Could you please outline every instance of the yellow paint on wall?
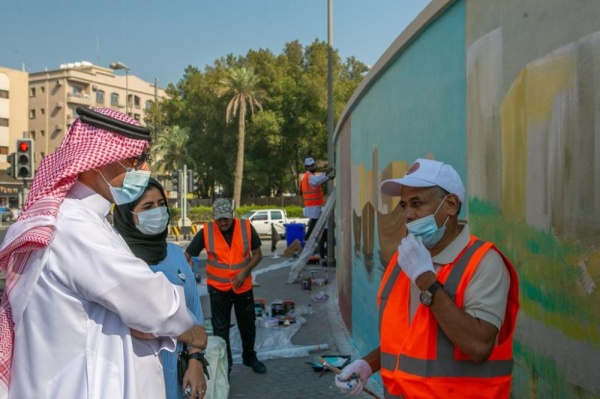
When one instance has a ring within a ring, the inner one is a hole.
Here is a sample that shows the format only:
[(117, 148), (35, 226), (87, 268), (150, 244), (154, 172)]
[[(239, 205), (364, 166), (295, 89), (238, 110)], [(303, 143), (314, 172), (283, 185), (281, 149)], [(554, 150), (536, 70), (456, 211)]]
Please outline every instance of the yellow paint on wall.
[(575, 80), (576, 66), (576, 59), (572, 56), (563, 54), (553, 54), (536, 61), (524, 68), (515, 80), (504, 99), (501, 108), (502, 177), (502, 203), (503, 211), (507, 217), (525, 220), (526, 199), (528, 130), (542, 128), (550, 123), (554, 101), (557, 94), (572, 89)]

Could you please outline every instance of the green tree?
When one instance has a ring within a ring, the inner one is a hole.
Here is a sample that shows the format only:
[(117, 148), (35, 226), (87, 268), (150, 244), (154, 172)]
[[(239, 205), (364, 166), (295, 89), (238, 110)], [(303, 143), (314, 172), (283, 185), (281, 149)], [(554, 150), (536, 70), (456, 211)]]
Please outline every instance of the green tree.
[(158, 173), (164, 173), (170, 171), (181, 169), (188, 158), (187, 149), (186, 151), (189, 134), (189, 129), (176, 126), (171, 129), (163, 131), (158, 137), (157, 141), (152, 150), (155, 161), (152, 165), (153, 172)]
[(218, 97), (230, 96), (226, 110), (226, 122), (229, 123), (237, 116), (238, 120), (238, 139), (233, 198), (236, 207), (240, 205), (242, 187), (244, 163), (244, 154), (246, 122), (248, 108), (253, 115), (255, 107), (262, 110), (262, 105), (261, 101), (265, 94), (258, 88), (259, 78), (252, 70), (245, 67), (231, 68), (227, 77), (220, 81), (220, 86), (217, 92)]

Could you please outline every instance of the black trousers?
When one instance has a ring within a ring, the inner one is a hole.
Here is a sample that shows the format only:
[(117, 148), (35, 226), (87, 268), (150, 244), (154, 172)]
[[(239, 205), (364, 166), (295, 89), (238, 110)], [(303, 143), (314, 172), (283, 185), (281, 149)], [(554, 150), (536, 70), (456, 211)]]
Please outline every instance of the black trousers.
[(224, 291), (220, 291), (209, 285), (207, 288), (210, 296), (211, 318), (214, 335), (223, 338), (227, 345), (227, 353), (229, 368), (231, 372), (232, 364), (232, 354), (230, 345), (231, 309), (234, 308), (238, 328), (242, 343), (242, 358), (246, 361), (252, 361), (256, 356), (254, 349), (256, 334), (254, 302), (253, 289), (237, 295), (233, 290)]

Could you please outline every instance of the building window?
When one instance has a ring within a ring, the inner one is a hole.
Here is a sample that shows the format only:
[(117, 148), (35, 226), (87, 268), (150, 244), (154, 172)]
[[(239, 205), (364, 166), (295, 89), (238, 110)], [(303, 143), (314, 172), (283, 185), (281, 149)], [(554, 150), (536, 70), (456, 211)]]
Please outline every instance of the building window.
[(41, 115), (45, 115), (45, 108), (40, 108), (40, 113)]
[(119, 94), (115, 93), (111, 93), (111, 106), (119, 106)]
[(42, 86), (40, 87), (41, 93), (45, 93), (45, 86)]
[(45, 135), (45, 130), (40, 130), (40, 134), (43, 138)]
[(0, 98), (3, 98), (8, 99), (9, 97), (9, 92), (6, 90), (0, 90)]
[(36, 139), (36, 132), (35, 130), (31, 130), (30, 133), (30, 138), (35, 141)]
[(140, 109), (141, 105), (141, 100), (139, 96), (134, 96), (134, 106), (136, 109)]
[(0, 127), (8, 127), (9, 125), (9, 119), (7, 118), (0, 118)]
[(145, 107), (147, 110), (152, 108), (153, 102), (154, 101), (148, 100), (146, 102), (146, 107)]
[(104, 104), (105, 99), (105, 95), (104, 91), (100, 90), (97, 90), (96, 93), (96, 103), (99, 104)]
[(140, 114), (136, 113), (134, 113), (133, 118), (137, 121), (139, 122), (141, 118)]
[(36, 117), (36, 111), (35, 109), (31, 109), (29, 112), (29, 119), (35, 119)]
[(31, 87), (30, 90), (30, 97), (36, 97), (36, 89), (35, 87)]

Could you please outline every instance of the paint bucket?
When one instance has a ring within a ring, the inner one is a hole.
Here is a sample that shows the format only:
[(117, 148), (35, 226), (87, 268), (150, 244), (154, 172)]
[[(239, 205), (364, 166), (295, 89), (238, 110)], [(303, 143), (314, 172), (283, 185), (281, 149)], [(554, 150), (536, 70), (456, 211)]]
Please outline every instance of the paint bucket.
[(287, 315), (287, 314), (295, 309), (295, 302), (290, 300), (287, 300), (283, 302), (285, 314)]
[(284, 316), (285, 314), (285, 310), (284, 303), (282, 302), (276, 302), (271, 304), (271, 316), (273, 317), (280, 316)]
[(302, 280), (302, 289), (310, 291), (312, 286), (312, 282), (310, 278), (306, 278), (308, 279)]
[(255, 303), (254, 307), (255, 311), (255, 316), (258, 318), (263, 317), (265, 306), (266, 300), (263, 298), (255, 298)]

